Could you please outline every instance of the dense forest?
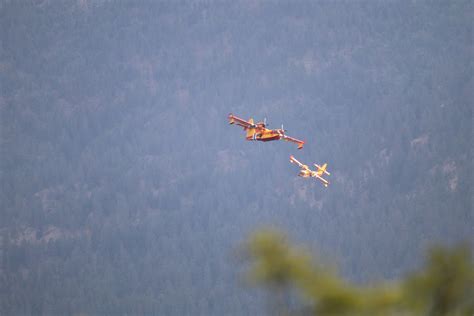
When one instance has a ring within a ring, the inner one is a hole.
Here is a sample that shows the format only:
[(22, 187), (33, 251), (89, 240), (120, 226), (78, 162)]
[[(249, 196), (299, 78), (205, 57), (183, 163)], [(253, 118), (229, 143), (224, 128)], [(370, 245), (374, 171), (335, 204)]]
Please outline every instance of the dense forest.
[[(264, 293), (242, 281), (249, 266), (238, 258), (239, 249), (251, 233), (266, 227), (276, 228), (336, 265), (344, 278), (361, 285), (398, 279), (422, 267), (427, 249), (435, 244), (447, 247), (471, 241), (474, 235), (473, 148), (473, 33), (474, 5), (472, 1), (186, 1), (98, 1), (6, 0), (0, 2), (0, 315), (257, 315), (268, 312)], [(231, 112), (243, 118), (266, 119), (270, 128), (286, 127), (289, 135), (306, 140), (303, 150), (287, 142), (248, 142), (242, 129), (228, 124), (227, 115)], [(325, 189), (317, 180), (297, 178), (298, 168), (288, 162), (290, 154), (307, 164), (328, 162), (330, 186)]]

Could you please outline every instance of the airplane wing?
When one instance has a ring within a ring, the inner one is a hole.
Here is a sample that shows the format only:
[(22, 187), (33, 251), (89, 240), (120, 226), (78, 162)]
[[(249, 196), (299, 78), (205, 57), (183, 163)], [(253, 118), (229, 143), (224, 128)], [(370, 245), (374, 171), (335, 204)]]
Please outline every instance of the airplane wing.
[(305, 165), (304, 165), (296, 159), (295, 160), (294, 156), (291, 155), (290, 158), (290, 162), (293, 163), (297, 164), (300, 168), (304, 169), (308, 169), (309, 168)]
[(283, 139), (286, 141), (294, 142), (294, 143), (298, 144), (298, 149), (302, 149), (305, 142), (289, 136), (285, 135), (283, 135), (282, 138)]
[(240, 126), (244, 127), (244, 129), (248, 129), (249, 128), (254, 127), (253, 120), (251, 119), (248, 121), (242, 119), (235, 116), (231, 113), (228, 117), (229, 121), (229, 124), (236, 124)]
[(318, 175), (315, 176), (315, 177), (322, 182), (325, 187), (328, 187), (329, 183), (326, 179), (323, 178)]

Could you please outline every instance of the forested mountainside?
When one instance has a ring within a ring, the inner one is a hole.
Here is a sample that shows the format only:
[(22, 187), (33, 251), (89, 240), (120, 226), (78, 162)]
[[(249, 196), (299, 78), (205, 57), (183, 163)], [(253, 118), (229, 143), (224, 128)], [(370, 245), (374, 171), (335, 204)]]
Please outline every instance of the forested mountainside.
[[(244, 286), (240, 275), (245, 268), (234, 253), (250, 232), (271, 224), (335, 262), (346, 277), (361, 283), (397, 278), (419, 266), (426, 248), (433, 244), (450, 245), (473, 238), (473, 214), (473, 2), (374, 1), (41, 1), (3, 1), (0, 5), (0, 124), (0, 315), (127, 315), (148, 314), (171, 315), (260, 315), (266, 307), (260, 293)], [(303, 150), (288, 142), (247, 142), (241, 129), (227, 124), (229, 111), (243, 118), (266, 119), (273, 129), (283, 124), (289, 135), (306, 140)], [(314, 181), (297, 177), (298, 168), (288, 162), (291, 154), (307, 164), (328, 162), (331, 185), (327, 189)]]

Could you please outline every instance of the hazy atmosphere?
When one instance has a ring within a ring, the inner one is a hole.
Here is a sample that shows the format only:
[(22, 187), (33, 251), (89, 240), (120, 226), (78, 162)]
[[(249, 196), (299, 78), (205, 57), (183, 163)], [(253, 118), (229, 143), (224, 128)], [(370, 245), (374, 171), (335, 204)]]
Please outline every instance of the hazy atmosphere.
[[(244, 243), (255, 232), (271, 227), (338, 268), (341, 276), (357, 285), (396, 280), (421, 267), (427, 250), (434, 245), (449, 247), (466, 242), (472, 250), (474, 237), (473, 144), (473, 36), (474, 2), (468, 1), (89, 1), (0, 1), (0, 315), (270, 315), (267, 293), (245, 281), (249, 265), (239, 254)], [(269, 129), (284, 126), (287, 134), (305, 141), (304, 149), (285, 141), (247, 141), (242, 127), (228, 124), (228, 113), (257, 122), (265, 118)], [(288, 161), (291, 154), (307, 165), (328, 163), (330, 185), (326, 188), (315, 179), (298, 177), (299, 168)]]

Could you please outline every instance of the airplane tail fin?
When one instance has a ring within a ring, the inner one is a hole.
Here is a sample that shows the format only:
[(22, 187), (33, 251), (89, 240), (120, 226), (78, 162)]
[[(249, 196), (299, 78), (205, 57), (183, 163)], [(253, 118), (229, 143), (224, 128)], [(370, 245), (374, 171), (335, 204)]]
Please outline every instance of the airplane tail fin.
[(326, 172), (327, 164), (326, 162), (325, 164), (322, 165), (324, 166), (320, 166), (316, 164), (314, 164), (318, 169), (317, 174), (320, 176), (324, 174), (329, 175), (331, 174), (327, 171)]
[(326, 162), (325, 164), (323, 164), (322, 168), (321, 166), (321, 170), (324, 174), (326, 172), (327, 164)]

